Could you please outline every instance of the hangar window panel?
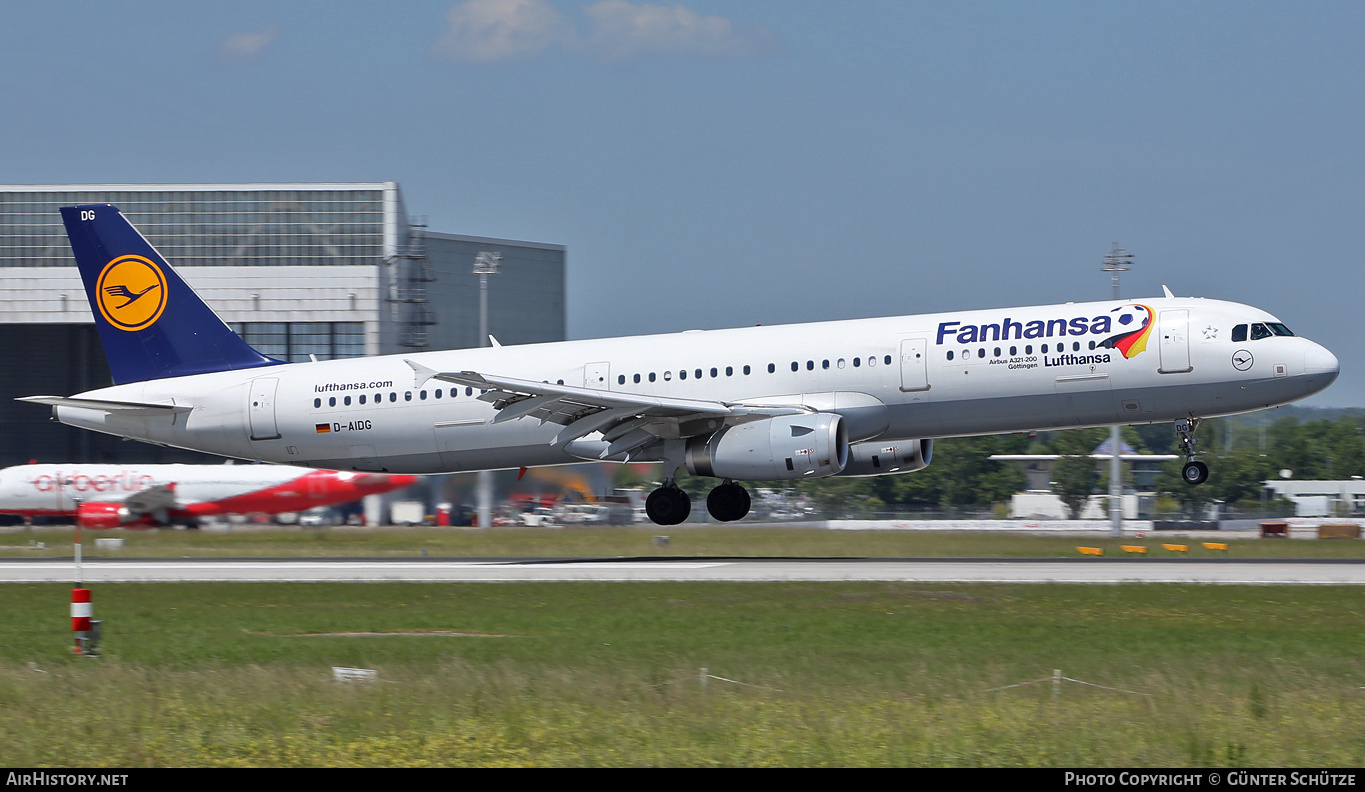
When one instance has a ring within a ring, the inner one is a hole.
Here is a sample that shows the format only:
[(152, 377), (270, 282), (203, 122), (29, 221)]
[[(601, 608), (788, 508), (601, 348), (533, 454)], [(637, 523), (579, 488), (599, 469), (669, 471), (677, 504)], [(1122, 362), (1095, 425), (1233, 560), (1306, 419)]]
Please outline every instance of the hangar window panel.
[(365, 355), (365, 337), (364, 324), (360, 322), (337, 322), (333, 324), (334, 344), (334, 357), (338, 359), (345, 358), (360, 357)]
[(273, 323), (259, 322), (238, 324), (234, 328), (250, 346), (262, 354), (279, 359), (289, 359), (287, 323)]
[(91, 191), (75, 192), (12, 192), (0, 196), (0, 221), (5, 228), (23, 231), (0, 242), (0, 258), (6, 266), (68, 266), (73, 261), (56, 205), (112, 203), (122, 211), (174, 265), (337, 264), (374, 265), (383, 255), (383, 190), (137, 191)]
[(307, 362), (313, 354), (320, 360), (359, 357), (365, 354), (364, 324), (360, 322), (273, 323), (269, 322), (232, 323), (232, 329), (240, 335), (246, 343), (264, 355), (291, 362)]
[(316, 355), (318, 359), (329, 359), (333, 357), (331, 322), (300, 322), (289, 324), (289, 361), (294, 362), (307, 362), (311, 355)]

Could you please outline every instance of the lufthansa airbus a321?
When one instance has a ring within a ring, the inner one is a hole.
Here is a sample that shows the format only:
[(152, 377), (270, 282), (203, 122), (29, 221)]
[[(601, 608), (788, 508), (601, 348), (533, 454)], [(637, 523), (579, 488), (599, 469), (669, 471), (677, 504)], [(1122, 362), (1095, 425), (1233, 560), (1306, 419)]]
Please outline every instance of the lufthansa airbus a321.
[(692, 504), (672, 478), (679, 469), (720, 480), (706, 501), (717, 521), (745, 517), (751, 499), (739, 481), (908, 473), (930, 464), (934, 438), (1137, 423), (1176, 422), (1188, 484), (1200, 484), (1209, 471), (1195, 456), (1194, 432), (1199, 420), (1285, 404), (1322, 391), (1339, 375), (1338, 358), (1259, 308), (1219, 300), (1175, 297), (972, 311), (433, 352), (289, 364), (261, 355), (230, 330), (112, 205), (87, 205), (60, 209), (116, 385), (68, 397), (34, 396), (63, 423), (133, 439), (245, 459), (357, 471), (427, 473), (542, 466), (601, 460), (663, 462), (666, 480), (646, 501), (651, 520), (668, 526), (686, 520)]

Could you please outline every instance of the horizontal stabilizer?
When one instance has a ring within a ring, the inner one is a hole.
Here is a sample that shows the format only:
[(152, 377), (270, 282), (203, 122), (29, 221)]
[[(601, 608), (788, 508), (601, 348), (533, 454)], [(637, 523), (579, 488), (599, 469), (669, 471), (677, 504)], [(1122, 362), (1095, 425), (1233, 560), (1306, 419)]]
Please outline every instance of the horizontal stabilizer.
[(128, 415), (170, 415), (189, 412), (193, 409), (189, 406), (168, 404), (49, 396), (18, 397), (18, 401), (64, 407), (100, 410)]

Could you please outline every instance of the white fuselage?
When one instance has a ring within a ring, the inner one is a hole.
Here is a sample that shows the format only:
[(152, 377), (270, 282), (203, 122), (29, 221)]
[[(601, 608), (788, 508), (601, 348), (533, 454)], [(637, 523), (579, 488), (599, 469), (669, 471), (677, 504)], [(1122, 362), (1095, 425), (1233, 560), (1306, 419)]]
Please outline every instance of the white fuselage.
[[(1322, 390), (1336, 378), (1339, 363), (1329, 351), (1308, 339), (1282, 335), (1232, 342), (1234, 326), (1279, 321), (1260, 309), (1230, 302), (1191, 298), (1160, 298), (689, 332), (292, 364), (138, 382), (93, 391), (81, 397), (189, 406), (189, 413), (148, 417), (67, 406), (53, 408), (63, 423), (146, 441), (224, 455), (311, 467), (417, 473), (446, 472), (574, 463), (592, 457), (551, 442), (562, 427), (529, 417), (492, 424), (496, 410), (475, 390), (434, 379), (420, 382), (408, 360), (437, 372), (471, 372), (625, 393), (727, 402), (794, 404), (844, 415), (851, 442), (930, 438), (1173, 420), (1240, 413), (1294, 401)], [(1101, 346), (1106, 339), (1138, 329), (1141, 316), (1150, 316), (1151, 330), (1137, 351)]]

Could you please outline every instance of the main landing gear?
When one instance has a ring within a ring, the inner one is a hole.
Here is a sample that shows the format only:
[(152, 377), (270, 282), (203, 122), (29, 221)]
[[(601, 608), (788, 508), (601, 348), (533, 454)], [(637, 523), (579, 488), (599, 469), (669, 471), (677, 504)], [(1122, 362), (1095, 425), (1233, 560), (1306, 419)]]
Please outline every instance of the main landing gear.
[[(650, 520), (659, 525), (674, 525), (682, 523), (690, 515), (691, 503), (687, 494), (678, 487), (674, 481), (668, 480), (664, 485), (650, 494), (646, 500), (645, 509)], [(727, 481), (713, 488), (707, 499), (707, 511), (716, 521), (727, 522), (740, 520), (749, 513), (751, 502), (750, 495), (744, 487), (731, 481)]]
[(650, 494), (645, 503), (646, 512), (651, 521), (659, 525), (676, 525), (686, 520), (691, 510), (691, 503), (687, 494), (683, 491), (670, 479), (664, 485)]
[(1203, 483), (1208, 477), (1209, 471), (1206, 464), (1194, 460), (1196, 440), (1194, 438), (1194, 433), (1201, 419), (1192, 417), (1176, 421), (1175, 430), (1178, 435), (1182, 454), (1188, 459), (1182, 470), (1182, 477), (1187, 484), (1193, 486)]
[(741, 519), (748, 514), (751, 504), (751, 497), (745, 488), (731, 481), (727, 481), (712, 489), (707, 499), (707, 508), (710, 515), (717, 520), (723, 522), (736, 521)]

